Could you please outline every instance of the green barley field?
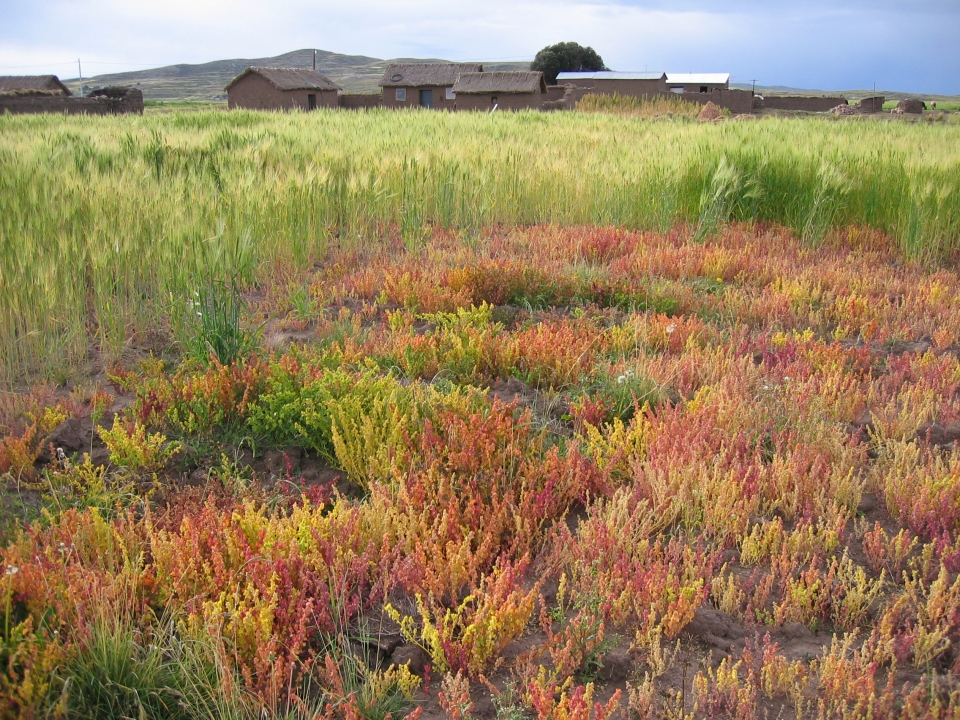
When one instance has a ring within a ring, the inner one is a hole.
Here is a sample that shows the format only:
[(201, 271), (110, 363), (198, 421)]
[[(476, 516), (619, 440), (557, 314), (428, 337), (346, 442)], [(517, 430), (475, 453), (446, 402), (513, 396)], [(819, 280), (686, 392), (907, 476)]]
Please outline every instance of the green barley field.
[(960, 124), (778, 119), (700, 123), (687, 118), (649, 119), (582, 113), (461, 114), (327, 111), (305, 114), (206, 111), (106, 118), (49, 116), (0, 116), (0, 382), (68, 376), (96, 347), (106, 357), (120, 352), (130, 334), (156, 325), (210, 278), (230, 277), (251, 285), (275, 263), (311, 264), (322, 261), (328, 247), (370, 249), (388, 237), (399, 237), (413, 249), (436, 227), (471, 235), (483, 226), (551, 223), (665, 230), (683, 222), (704, 240), (732, 220), (784, 225), (815, 247), (836, 227), (860, 224), (883, 230), (899, 243), (905, 259), (942, 263), (960, 249)]

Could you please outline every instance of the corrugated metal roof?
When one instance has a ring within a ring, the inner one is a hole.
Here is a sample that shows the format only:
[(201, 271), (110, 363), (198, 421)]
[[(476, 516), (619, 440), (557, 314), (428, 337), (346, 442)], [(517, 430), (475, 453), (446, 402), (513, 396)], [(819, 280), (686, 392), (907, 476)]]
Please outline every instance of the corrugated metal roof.
[(451, 86), (455, 83), (459, 76), (464, 73), (476, 73), (484, 71), (481, 63), (416, 63), (414, 64), (394, 64), (388, 65), (379, 84), (383, 87)]
[(650, 80), (655, 81), (664, 78), (666, 73), (602, 71), (595, 72), (563, 72), (559, 73), (557, 79), (559, 84), (565, 80), (599, 80), (603, 79), (616, 80)]
[(730, 77), (730, 73), (703, 73), (705, 74), (691, 73), (686, 74), (680, 73), (667, 73), (667, 84), (722, 84), (729, 83)]
[(70, 91), (59, 79), (56, 75), (43, 75), (39, 76), (0, 76), (0, 92), (11, 92), (21, 90), (49, 91), (60, 92), (65, 95), (72, 95)]
[(488, 72), (462, 73), (453, 86), (453, 91), (458, 94), (498, 93), (502, 94), (521, 93), (546, 93), (546, 87), (542, 72), (532, 71), (521, 71), (517, 72)]
[(279, 90), (341, 90), (339, 86), (324, 75), (311, 69), (293, 68), (279, 68), (249, 67), (229, 83), (225, 89), (229, 89), (242, 78), (249, 74), (257, 74), (265, 78)]

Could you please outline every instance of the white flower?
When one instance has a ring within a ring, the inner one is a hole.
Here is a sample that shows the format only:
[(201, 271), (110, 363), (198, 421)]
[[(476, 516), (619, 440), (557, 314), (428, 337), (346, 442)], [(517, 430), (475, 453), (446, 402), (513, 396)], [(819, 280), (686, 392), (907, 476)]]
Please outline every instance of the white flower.
[(9, 576), (13, 576), (19, 572), (19, 567), (10, 565), (6, 567), (5, 575)]
[(670, 323), (666, 328), (666, 333), (671, 334), (675, 331), (677, 327), (676, 323)]
[(627, 379), (625, 375), (619, 375), (617, 379), (617, 383), (619, 384), (623, 384), (626, 380)]

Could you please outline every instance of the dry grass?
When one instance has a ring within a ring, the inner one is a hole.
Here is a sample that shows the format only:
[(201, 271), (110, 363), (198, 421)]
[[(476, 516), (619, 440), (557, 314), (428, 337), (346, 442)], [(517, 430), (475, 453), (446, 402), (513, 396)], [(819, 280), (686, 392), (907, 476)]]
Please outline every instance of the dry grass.
[(666, 95), (637, 97), (625, 96), (616, 93), (612, 95), (600, 94), (590, 94), (583, 97), (577, 104), (577, 111), (592, 113), (604, 113), (629, 117), (649, 118), (666, 117), (682, 117), (697, 118), (702, 109), (702, 105)]

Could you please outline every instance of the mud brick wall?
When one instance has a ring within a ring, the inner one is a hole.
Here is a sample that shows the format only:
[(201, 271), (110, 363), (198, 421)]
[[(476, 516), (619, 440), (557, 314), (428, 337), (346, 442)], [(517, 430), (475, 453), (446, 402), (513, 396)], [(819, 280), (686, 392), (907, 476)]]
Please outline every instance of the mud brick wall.
[(885, 102), (885, 97), (881, 96), (865, 98), (858, 103), (858, 107), (864, 112), (871, 113), (879, 113), (883, 111), (883, 106)]
[(704, 105), (711, 101), (720, 108), (728, 109), (732, 114), (751, 114), (754, 109), (754, 97), (752, 91), (734, 90), (714, 90), (708, 93), (686, 93), (672, 95), (688, 102), (692, 102)]
[(338, 92), (334, 90), (305, 89), (301, 90), (280, 90), (264, 77), (255, 73), (249, 73), (231, 86), (228, 91), (228, 105), (230, 109), (282, 110), (309, 110), (309, 95), (314, 95), (316, 99), (316, 107), (339, 107)]
[(383, 107), (400, 108), (420, 108), (420, 90), (432, 90), (433, 109), (442, 110), (453, 110), (457, 99), (447, 99), (446, 94), (447, 86), (430, 86), (428, 87), (406, 87), (406, 101), (400, 101), (396, 99), (396, 87), (382, 87), (382, 103)]
[(585, 88), (578, 87), (573, 84), (569, 84), (561, 86), (548, 86), (546, 95), (541, 107), (544, 111), (563, 110), (574, 110), (580, 99), (592, 91)]
[(763, 109), (815, 112), (826, 112), (840, 105), (848, 105), (847, 99), (840, 97), (765, 97), (763, 101)]
[(497, 111), (517, 110), (542, 109), (543, 104), (547, 97), (546, 93), (494, 93), (458, 94), (455, 103), (457, 111), (489, 111), (494, 107), (493, 97), (497, 98)]
[(339, 106), (344, 109), (364, 109), (382, 107), (382, 94), (341, 94), (339, 100)]
[(131, 89), (122, 97), (113, 97), (103, 96), (82, 98), (63, 96), (0, 96), (0, 113), (7, 112), (14, 114), (32, 114), (45, 113), (105, 115), (136, 113), (142, 114), (144, 109), (142, 92), (137, 89)]

